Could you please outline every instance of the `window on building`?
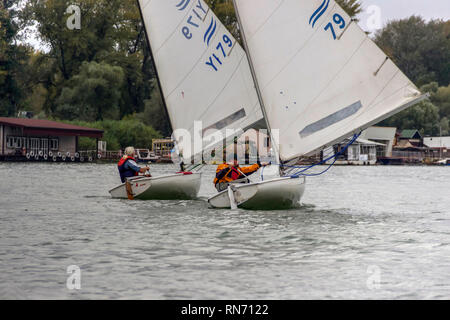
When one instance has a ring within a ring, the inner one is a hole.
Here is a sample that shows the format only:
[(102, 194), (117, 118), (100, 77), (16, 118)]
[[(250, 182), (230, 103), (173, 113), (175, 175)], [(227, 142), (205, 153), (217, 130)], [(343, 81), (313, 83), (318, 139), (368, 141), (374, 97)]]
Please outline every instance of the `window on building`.
[(51, 139), (50, 142), (50, 148), (52, 151), (56, 151), (59, 150), (59, 140), (57, 139)]
[(10, 136), (6, 138), (7, 144), (7, 148), (10, 149), (16, 149), (24, 147), (26, 145), (22, 137), (14, 137)]
[(13, 137), (7, 137), (7, 148), (10, 149), (14, 148), (13, 143)]

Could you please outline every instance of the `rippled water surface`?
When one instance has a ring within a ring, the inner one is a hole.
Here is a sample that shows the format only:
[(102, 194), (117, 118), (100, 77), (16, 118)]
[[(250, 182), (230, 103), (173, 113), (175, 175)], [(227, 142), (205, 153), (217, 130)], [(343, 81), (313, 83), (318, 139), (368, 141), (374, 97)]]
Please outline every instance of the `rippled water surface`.
[[(450, 299), (450, 167), (335, 167), (325, 175), (307, 180), (307, 187), (300, 209), (272, 212), (217, 210), (209, 208), (206, 199), (216, 192), (211, 183), (215, 168), (211, 166), (204, 169), (200, 199), (196, 201), (145, 201), (112, 200), (107, 191), (119, 182), (115, 164), (22, 164), (0, 163), (0, 299), (347, 299)], [(81, 268), (81, 289), (72, 291), (66, 287), (67, 269), (71, 264)], [(176, 167), (168, 165), (153, 165), (152, 172), (157, 175), (173, 171)]]

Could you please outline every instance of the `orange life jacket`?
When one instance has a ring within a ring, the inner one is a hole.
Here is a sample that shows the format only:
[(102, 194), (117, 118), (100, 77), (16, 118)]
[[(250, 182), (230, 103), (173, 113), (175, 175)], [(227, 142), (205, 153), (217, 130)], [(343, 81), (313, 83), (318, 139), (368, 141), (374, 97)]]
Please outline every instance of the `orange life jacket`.
[(257, 163), (251, 166), (245, 167), (240, 167), (236, 168), (228, 164), (225, 163), (218, 166), (216, 170), (216, 176), (214, 180), (214, 184), (225, 182), (231, 182), (245, 177), (242, 174), (249, 175), (257, 171), (260, 167)]

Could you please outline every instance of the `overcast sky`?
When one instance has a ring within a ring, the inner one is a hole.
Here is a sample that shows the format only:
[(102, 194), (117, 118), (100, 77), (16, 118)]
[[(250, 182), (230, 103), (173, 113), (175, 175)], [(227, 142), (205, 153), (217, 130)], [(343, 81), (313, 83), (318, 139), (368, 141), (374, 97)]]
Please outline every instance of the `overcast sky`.
[(406, 18), (412, 15), (419, 15), (428, 20), (439, 18), (439, 19), (450, 20), (450, 0), (360, 0), (365, 10), (366, 11), (359, 16), (361, 25), (365, 30), (374, 31), (372, 27), (372, 21), (368, 18), (373, 15), (373, 8), (370, 15), (367, 11), (372, 6), (376, 6), (380, 8), (381, 22), (383, 27), (389, 20)]

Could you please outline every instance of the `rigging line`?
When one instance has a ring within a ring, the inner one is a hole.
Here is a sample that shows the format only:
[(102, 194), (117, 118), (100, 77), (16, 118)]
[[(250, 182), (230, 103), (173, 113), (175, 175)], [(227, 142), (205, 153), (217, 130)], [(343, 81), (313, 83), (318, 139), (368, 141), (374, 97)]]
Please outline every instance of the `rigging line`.
[[(158, 54), (159, 50), (170, 40), (179, 29), (182, 24), (185, 23), (186, 18), (191, 12), (191, 11), (195, 5), (195, 1), (193, 1), (191, 6), (190, 8), (186, 10), (186, 13), (180, 21), (180, 22), (176, 27), (173, 32), (169, 34), (169, 35), (166, 39), (155, 51), (155, 55)], [(166, 1), (168, 0), (164, 0)]]
[[(300, 176), (318, 176), (325, 173), (326, 172), (334, 165), (337, 160), (338, 157), (342, 154), (361, 136), (362, 132), (358, 133), (360, 134), (354, 134), (353, 138), (351, 140), (341, 151), (336, 154), (325, 159), (318, 163), (312, 165), (300, 166), (293, 166), (281, 164), (273, 164), (281, 167), (295, 169), (304, 169), (296, 173), (285, 176), (285, 178), (289, 176), (293, 178), (297, 178)], [(334, 159), (333, 163), (329, 165), (329, 167), (325, 170), (319, 173), (311, 174), (309, 174), (303, 173), (317, 166), (324, 164), (331, 159)], [(263, 182), (263, 173), (264, 167), (261, 174), (261, 178)]]
[[(334, 164), (339, 156), (343, 154), (361, 135), (362, 132), (358, 133), (360, 134), (355, 134), (350, 142), (339, 152), (334, 155), (327, 158), (316, 164), (314, 164), (290, 176), (293, 177), (298, 177), (301, 175), (305, 175), (303, 173), (315, 167), (323, 164), (332, 159), (335, 159), (333, 163)], [(317, 174), (315, 175), (319, 175), (321, 174)], [(327, 169), (325, 172), (328, 171)]]
[[(210, 109), (213, 105), (219, 98), (231, 82), (235, 74), (236, 74), (240, 67), (245, 57), (245, 54), (243, 54), (240, 60), (235, 69), (230, 76), (230, 77), (226, 82), (224, 86), (214, 99), (208, 106), (205, 111), (204, 110), (200, 116), (200, 118), (204, 116)], [(189, 131), (194, 127), (192, 126), (187, 130)]]
[[(196, 61), (191, 70), (189, 70), (186, 74), (178, 83), (174, 88), (173, 90), (168, 93), (167, 98), (171, 98), (170, 97), (181, 85), (193, 72), (200, 62), (205, 56), (208, 52), (210, 48), (209, 46), (206, 46), (205, 49), (198, 60)], [(212, 40), (214, 41), (220, 32), (216, 32)], [(225, 27), (221, 26), (219, 27), (223, 28)]]
[[(365, 37), (358, 47), (345, 63), (336, 73), (330, 80), (316, 96), (305, 108), (305, 109), (310, 107), (329, 87), (342, 72), (345, 68), (352, 60), (355, 55), (356, 55), (363, 45), (367, 39)], [(297, 121), (302, 115), (303, 114), (299, 114), (291, 123), (285, 128), (289, 129), (293, 124), (297, 122)]]
[[(280, 71), (273, 76), (271, 80), (269, 80), (263, 90), (267, 88), (290, 64), (307, 45), (311, 40), (318, 32), (326, 22), (325, 18), (324, 21), (311, 35), (305, 42), (302, 47), (299, 48), (297, 52), (293, 54), (293, 55), (280, 70)], [(336, 3), (334, 5), (326, 17), (329, 17), (332, 13), (335, 7), (336, 7)]]

